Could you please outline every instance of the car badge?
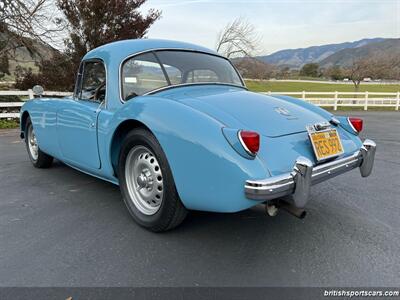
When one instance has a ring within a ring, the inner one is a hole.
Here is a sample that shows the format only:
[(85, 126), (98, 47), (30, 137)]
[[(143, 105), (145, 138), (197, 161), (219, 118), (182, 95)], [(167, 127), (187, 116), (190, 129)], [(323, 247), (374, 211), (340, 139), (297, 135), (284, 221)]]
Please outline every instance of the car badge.
[(274, 110), (278, 113), (284, 116), (290, 116), (290, 114), (289, 110), (286, 109), (281, 107), (276, 107)]

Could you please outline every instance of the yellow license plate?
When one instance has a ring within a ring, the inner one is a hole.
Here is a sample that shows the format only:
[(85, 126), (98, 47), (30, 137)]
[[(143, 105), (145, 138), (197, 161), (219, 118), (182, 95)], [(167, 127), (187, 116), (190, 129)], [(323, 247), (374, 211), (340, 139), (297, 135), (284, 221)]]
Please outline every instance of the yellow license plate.
[(343, 153), (343, 149), (342, 144), (340, 138), (336, 129), (328, 129), (328, 130), (312, 132), (309, 133), (310, 138), (316, 157), (318, 161), (326, 159), (337, 156)]

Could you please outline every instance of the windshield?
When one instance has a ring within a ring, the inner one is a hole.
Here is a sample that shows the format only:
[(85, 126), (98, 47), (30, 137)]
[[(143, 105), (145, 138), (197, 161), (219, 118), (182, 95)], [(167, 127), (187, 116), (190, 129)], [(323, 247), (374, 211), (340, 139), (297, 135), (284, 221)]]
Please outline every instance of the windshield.
[(199, 83), (219, 83), (244, 86), (241, 79), (229, 60), (218, 56), (198, 52), (171, 50), (163, 50), (161, 51), (149, 52), (135, 56), (126, 60), (122, 65), (121, 76), (122, 98), (126, 101), (136, 97), (164, 87), (184, 84)]

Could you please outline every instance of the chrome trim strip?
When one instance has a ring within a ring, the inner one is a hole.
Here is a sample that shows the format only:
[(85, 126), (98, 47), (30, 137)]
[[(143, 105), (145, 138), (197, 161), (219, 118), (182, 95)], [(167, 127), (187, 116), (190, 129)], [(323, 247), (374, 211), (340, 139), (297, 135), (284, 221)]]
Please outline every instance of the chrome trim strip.
[[(103, 59), (95, 57), (91, 58), (89, 58), (81, 61), (78, 70), (75, 80), (76, 82), (79, 75), (79, 71), (81, 66), (81, 64), (84, 64), (88, 62), (100, 62), (104, 65), (105, 72), (106, 92), (104, 102), (104, 109), (107, 110), (108, 106), (108, 97), (109, 91), (108, 84), (109, 86), (108, 75), (108, 71), (107, 66)], [(83, 79), (81, 79), (81, 83), (80, 87), (77, 87), (75, 82), (74, 92), (72, 96), (72, 99), (76, 101), (85, 101), (85, 99), (82, 99), (75, 97), (76, 91), (77, 88), (81, 90), (82, 88), (83, 83)], [(82, 76), (83, 78), (84, 72), (84, 65), (83, 65)], [(95, 102), (97, 100), (90, 100), (88, 101)], [(97, 101), (98, 102), (102, 105), (102, 101)]]
[(359, 132), (355, 129), (353, 125), (350, 121), (350, 117), (347, 117), (347, 121), (350, 126), (351, 127), (355, 134), (359, 134)]
[(340, 124), (340, 122), (336, 117), (332, 116), (330, 122), (335, 125), (336, 125), (336, 126)]
[(241, 134), (242, 130), (239, 130), (237, 133), (238, 138), (242, 146), (246, 152), (248, 154), (253, 157), (257, 156), (255, 155), (257, 154), (252, 152), (248, 149), (247, 145), (244, 142), (242, 138), (240, 132)]
[(286, 196), (291, 195), (296, 207), (304, 207), (308, 199), (309, 191), (310, 186), (337, 176), (353, 169), (359, 167), (362, 176), (365, 177), (369, 176), (372, 170), (373, 166), (376, 148), (376, 144), (370, 140), (365, 140), (362, 147), (351, 155), (343, 158), (319, 165), (313, 166), (311, 162), (306, 158), (300, 156), (296, 161), (292, 172), (286, 173), (260, 180), (247, 180), (245, 184), (245, 194), (247, 198), (255, 200), (270, 200)]

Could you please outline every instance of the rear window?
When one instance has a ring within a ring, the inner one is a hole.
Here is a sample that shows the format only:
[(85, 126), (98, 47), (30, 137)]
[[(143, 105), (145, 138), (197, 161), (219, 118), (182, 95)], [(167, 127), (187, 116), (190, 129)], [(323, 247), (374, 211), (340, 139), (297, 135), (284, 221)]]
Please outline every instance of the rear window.
[(129, 59), (123, 64), (122, 71), (122, 96), (125, 101), (129, 100), (139, 95), (142, 95), (148, 92), (169, 85), (161, 67), (153, 53), (147, 53), (145, 54), (139, 55)]
[(195, 83), (213, 83), (230, 84), (244, 86), (237, 72), (228, 59), (218, 56), (199, 52), (176, 50), (159, 50), (161, 51), (150, 52), (132, 57), (126, 60), (122, 65), (121, 80), (122, 97), (125, 102), (133, 98), (167, 86)]

